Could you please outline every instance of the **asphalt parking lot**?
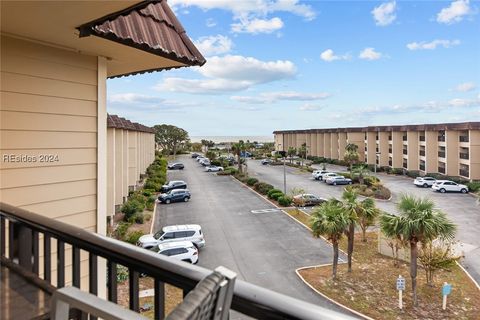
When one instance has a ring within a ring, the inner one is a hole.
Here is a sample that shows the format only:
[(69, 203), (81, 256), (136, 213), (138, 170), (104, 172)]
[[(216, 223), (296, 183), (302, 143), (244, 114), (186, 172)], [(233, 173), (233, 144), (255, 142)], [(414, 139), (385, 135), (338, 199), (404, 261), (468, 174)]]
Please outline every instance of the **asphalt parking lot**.
[(332, 251), (331, 247), (320, 239), (316, 239), (303, 227), (278, 210), (262, 213), (253, 213), (251, 211), (276, 208), (250, 190), (228, 176), (218, 176), (214, 173), (204, 172), (204, 168), (193, 159), (183, 155), (180, 159), (185, 165), (185, 169), (181, 171), (168, 171), (169, 180), (185, 180), (193, 196), (188, 203), (158, 204), (156, 213), (154, 231), (159, 230), (161, 226), (192, 223), (201, 225), (207, 245), (200, 250), (199, 265), (212, 269), (222, 265), (238, 273), (240, 279), (331, 309), (339, 311), (339, 308), (326, 301), (301, 282), (295, 273), (296, 268), (327, 263), (331, 263)]
[[(418, 196), (431, 198), (439, 209), (446, 213), (450, 219), (456, 223), (458, 227), (457, 238), (460, 249), (465, 253), (465, 258), (462, 263), (472, 276), (480, 283), (480, 237), (477, 230), (480, 225), (480, 207), (473, 196), (459, 193), (452, 193), (442, 194), (435, 192), (429, 188), (420, 188), (413, 185), (413, 180), (407, 177), (382, 174), (377, 175), (382, 181), (392, 192), (392, 200), (387, 202), (377, 201), (377, 206), (384, 211), (392, 213), (396, 213), (396, 203), (403, 193), (412, 194)], [(287, 194), (294, 188), (301, 188), (309, 192), (325, 198), (335, 197), (340, 198), (343, 192), (344, 186), (330, 186), (320, 181), (314, 180), (309, 172), (303, 172), (298, 169), (286, 166), (287, 180)], [(260, 180), (274, 185), (278, 189), (283, 190), (283, 166), (279, 166), (261, 165), (260, 161), (256, 160), (248, 160), (247, 164), (250, 176), (256, 177)], [(334, 172), (338, 172), (341, 167), (336, 166), (332, 167)], [(332, 169), (327, 167), (328, 170)]]

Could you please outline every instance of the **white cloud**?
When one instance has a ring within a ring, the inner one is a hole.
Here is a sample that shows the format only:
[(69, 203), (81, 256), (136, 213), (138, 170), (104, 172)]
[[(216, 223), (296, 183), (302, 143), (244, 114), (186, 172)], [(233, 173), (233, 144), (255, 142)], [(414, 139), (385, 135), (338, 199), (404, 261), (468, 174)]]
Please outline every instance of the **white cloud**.
[(458, 86), (454, 89), (457, 91), (462, 92), (466, 92), (474, 90), (476, 87), (476, 85), (472, 82), (467, 82), (456, 85)]
[(366, 48), (360, 52), (359, 57), (360, 59), (371, 60), (377, 60), (381, 58), (382, 57), (382, 53), (378, 52), (376, 52), (374, 48), (368, 47), (370, 48)]
[(108, 102), (113, 103), (144, 103), (159, 102), (164, 100), (164, 99), (156, 97), (145, 95), (134, 93), (123, 93), (119, 94), (113, 94), (108, 96)]
[(449, 7), (443, 8), (437, 15), (437, 22), (447, 24), (452, 24), (458, 22), (462, 20), (464, 16), (472, 13), (469, 4), (469, 0), (458, 0), (452, 2)]
[(271, 19), (263, 19), (255, 18), (251, 19), (247, 18), (243, 19), (243, 18), (237, 23), (231, 24), (232, 32), (237, 33), (249, 33), (253, 34), (266, 33), (271, 33), (280, 29), (284, 26), (283, 22), (279, 17), (275, 17)]
[(312, 101), (325, 99), (331, 96), (331, 94), (325, 92), (317, 93), (304, 93), (292, 91), (287, 91), (283, 92), (264, 92), (257, 96), (232, 96), (231, 99), (240, 102), (245, 103), (264, 104), (269, 103), (273, 103), (280, 100), (297, 101)]
[(317, 111), (322, 109), (323, 108), (322, 106), (314, 105), (307, 103), (302, 106), (299, 107), (299, 110), (302, 111)]
[(205, 77), (204, 79), (166, 78), (156, 86), (156, 90), (201, 94), (221, 93), (244, 90), (258, 84), (268, 83), (284, 79), (289, 79), (294, 77), (296, 73), (296, 66), (289, 60), (263, 61), (251, 57), (247, 57), (236, 55), (229, 55), (221, 57), (215, 56), (210, 58), (202, 68), (191, 68)]
[(414, 42), (407, 44), (407, 48), (410, 50), (431, 50), (435, 49), (440, 46), (445, 48), (449, 48), (460, 44), (460, 40), (441, 40), (437, 39), (430, 42)]
[(184, 102), (173, 100), (168, 100), (163, 98), (150, 95), (146, 95), (134, 93), (123, 93), (119, 94), (112, 94), (107, 97), (107, 101), (109, 112), (113, 111), (121, 113), (126, 110), (132, 110), (130, 109), (141, 110), (172, 110), (196, 106), (195, 104), (188, 102)]
[(225, 36), (219, 35), (214, 36), (202, 37), (193, 42), (199, 50), (203, 55), (208, 56), (222, 54), (230, 52), (233, 46), (233, 43), (231, 39)]
[(347, 60), (351, 59), (351, 55), (349, 54), (348, 53), (340, 56), (335, 54), (333, 50), (331, 49), (327, 49), (320, 54), (320, 58), (325, 61), (330, 62), (337, 60)]
[(383, 3), (377, 7), (374, 8), (371, 12), (377, 26), (386, 26), (392, 23), (396, 18), (395, 12), (396, 8), (396, 3), (397, 2), (393, 1), (391, 2)]
[(253, 14), (257, 16), (262, 15), (264, 16), (274, 12), (288, 12), (302, 17), (308, 20), (314, 19), (316, 15), (311, 6), (304, 4), (300, 4), (298, 0), (266, 0), (244, 1), (236, 0), (238, 1), (230, 0), (169, 0), (168, 2), (174, 9), (180, 7), (196, 6), (204, 10), (219, 9), (230, 11), (234, 14), (235, 17), (249, 15)]
[(210, 18), (206, 20), (206, 26), (209, 27), (213, 27), (217, 25), (217, 24), (214, 19)]

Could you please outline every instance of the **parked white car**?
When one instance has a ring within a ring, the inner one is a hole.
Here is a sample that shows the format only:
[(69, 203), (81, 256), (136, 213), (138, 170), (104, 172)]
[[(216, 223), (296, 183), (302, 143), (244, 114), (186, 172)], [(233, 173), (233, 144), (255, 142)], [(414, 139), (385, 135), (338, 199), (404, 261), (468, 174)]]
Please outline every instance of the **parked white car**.
[(442, 193), (449, 192), (457, 192), (468, 193), (468, 188), (466, 185), (458, 184), (452, 181), (446, 180), (438, 180), (433, 184), (432, 189), (434, 190)]
[(326, 170), (316, 170), (312, 172), (312, 177), (316, 180), (321, 180), (323, 179), (323, 175), (329, 171)]
[(161, 244), (153, 247), (150, 250), (166, 256), (168, 256), (174, 259), (187, 262), (194, 264), (198, 262), (199, 257), (198, 250), (194, 244), (190, 241), (179, 241), (177, 242), (173, 242)]
[(322, 179), (325, 183), (328, 178), (329, 178), (338, 176), (338, 174), (330, 172), (328, 172), (321, 175), (321, 181)]
[(149, 249), (158, 245), (171, 242), (186, 241), (190, 241), (198, 248), (205, 247), (205, 242), (202, 231), (200, 225), (192, 224), (190, 225), (182, 225), (164, 226), (161, 230), (154, 234), (149, 234), (141, 236), (138, 241), (137, 245), (143, 248)]
[(435, 178), (431, 177), (418, 177), (413, 181), (414, 185), (426, 188), (429, 187), (430, 187), (437, 181)]
[(211, 165), (206, 167), (205, 171), (210, 172), (215, 172), (222, 171), (225, 169), (223, 168), (224, 167)]
[(210, 166), (210, 160), (208, 159), (201, 159), (199, 163), (204, 166)]

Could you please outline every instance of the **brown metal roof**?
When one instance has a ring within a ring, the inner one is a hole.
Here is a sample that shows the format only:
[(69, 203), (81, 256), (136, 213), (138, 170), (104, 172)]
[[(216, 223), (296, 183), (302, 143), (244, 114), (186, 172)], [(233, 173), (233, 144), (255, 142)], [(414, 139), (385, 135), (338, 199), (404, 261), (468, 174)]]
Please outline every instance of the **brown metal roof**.
[[(160, 0), (156, 1), (143, 1), (136, 5), (121, 11), (96, 20), (83, 25), (79, 27), (81, 37), (92, 35), (104, 38), (154, 54), (163, 57), (185, 64), (187, 66), (202, 66), (206, 61), (202, 54), (201, 54), (187, 35), (184, 29), (168, 5), (166, 0)], [(151, 70), (144, 70), (130, 74), (155, 71), (167, 69), (171, 69), (173, 67), (163, 68)]]
[(284, 134), (305, 133), (309, 133), (313, 132), (318, 133), (341, 132), (359, 132), (374, 131), (378, 132), (395, 131), (430, 131), (453, 130), (480, 130), (480, 122), (464, 122), (462, 123), (451, 123), (431, 124), (409, 125), (402, 125), (380, 126), (357, 127), (337, 128), (314, 129), (298, 130), (281, 130), (272, 132), (275, 134)]
[(112, 115), (108, 114), (107, 117), (107, 127), (110, 128), (125, 129), (123, 130), (137, 131), (141, 132), (154, 133), (154, 129), (135, 122), (132, 122), (124, 118), (119, 117), (116, 115)]

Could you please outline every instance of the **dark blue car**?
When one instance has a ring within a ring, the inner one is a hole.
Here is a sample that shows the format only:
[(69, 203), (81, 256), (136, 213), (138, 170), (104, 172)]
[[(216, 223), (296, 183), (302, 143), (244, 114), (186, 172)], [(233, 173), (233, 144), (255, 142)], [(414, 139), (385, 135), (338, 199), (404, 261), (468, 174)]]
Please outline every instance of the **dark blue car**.
[(176, 189), (172, 190), (167, 193), (161, 194), (158, 198), (158, 200), (162, 203), (170, 204), (172, 202), (187, 202), (190, 200), (191, 196), (189, 190), (185, 189)]

